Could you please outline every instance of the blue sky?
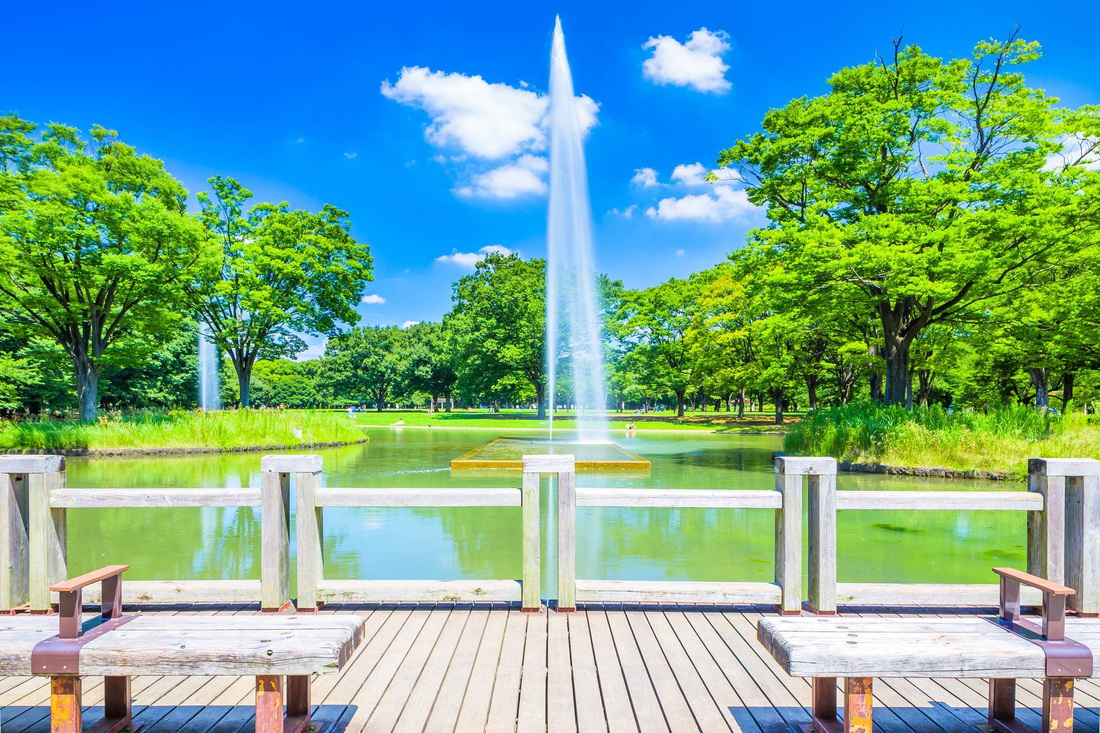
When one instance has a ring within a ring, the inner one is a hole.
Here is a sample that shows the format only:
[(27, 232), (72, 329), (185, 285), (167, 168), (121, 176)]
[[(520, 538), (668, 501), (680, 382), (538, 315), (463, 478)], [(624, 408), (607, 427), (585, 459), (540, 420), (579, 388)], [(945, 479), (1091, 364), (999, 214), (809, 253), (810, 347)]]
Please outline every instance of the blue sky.
[(329, 202), (350, 212), (356, 237), (372, 245), (376, 276), (360, 309), (365, 323), (394, 324), (438, 318), (450, 307), (451, 285), (486, 248), (504, 248), (535, 257), (545, 255), (545, 149), (541, 124), (554, 13), (561, 13), (577, 94), (589, 97), (593, 117), (587, 147), (599, 269), (630, 287), (644, 287), (711, 266), (742, 244), (745, 231), (761, 220), (734, 185), (706, 186), (696, 182), (722, 149), (757, 129), (765, 111), (798, 96), (821, 94), (833, 70), (869, 61), (898, 35), (938, 56), (965, 56), (979, 39), (1008, 36), (1019, 22), (1022, 37), (1042, 42), (1045, 56), (1029, 70), (1028, 80), (1072, 106), (1100, 103), (1100, 60), (1086, 31), (1086, 3), (849, 2), (840, 4), (571, 2), (547, 3), (223, 3), (52, 3), (48, 14), (25, 2), (5, 8), (0, 107), (36, 121), (65, 122), (86, 129), (95, 122), (119, 130), (123, 139), (160, 159), (194, 193), (214, 174), (234, 176), (263, 199), (313, 209)]

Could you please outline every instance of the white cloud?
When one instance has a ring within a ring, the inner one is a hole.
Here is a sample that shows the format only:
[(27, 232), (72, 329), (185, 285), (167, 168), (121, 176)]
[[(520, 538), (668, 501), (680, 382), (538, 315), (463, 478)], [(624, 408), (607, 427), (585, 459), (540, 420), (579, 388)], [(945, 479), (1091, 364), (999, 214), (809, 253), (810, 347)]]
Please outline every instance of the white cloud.
[(344, 152), (343, 154), (345, 158), (351, 159), (355, 159), (357, 156), (357, 152)]
[(707, 169), (701, 162), (689, 164), (680, 164), (675, 167), (670, 177), (672, 181), (689, 186), (701, 186), (709, 183), (720, 184), (737, 182), (741, 180), (740, 174), (735, 170), (728, 168), (722, 168), (708, 171), (715, 175), (716, 181), (706, 181)]
[(658, 185), (658, 175), (656, 170), (652, 168), (647, 167), (634, 170), (634, 175), (631, 180), (631, 183), (642, 187), (654, 187)]
[(479, 249), (477, 252), (471, 252), (465, 253), (453, 250), (451, 254), (439, 256), (435, 260), (436, 262), (454, 264), (466, 269), (473, 269), (477, 263), (483, 260), (487, 255), (492, 253), (501, 254), (506, 256), (514, 253), (514, 251), (501, 245), (489, 245)]
[(525, 196), (546, 194), (547, 185), (542, 176), (548, 169), (548, 164), (545, 158), (525, 154), (513, 163), (494, 168), (485, 173), (474, 176), (470, 184), (456, 188), (455, 192), (460, 196), (499, 199), (512, 199)]
[(661, 200), (656, 207), (650, 207), (646, 212), (648, 217), (665, 221), (683, 220), (718, 223), (748, 216), (760, 209), (749, 201), (744, 190), (735, 190), (723, 185), (703, 194), (693, 194), (678, 198), (666, 198)]
[(680, 248), (676, 250), (675, 251), (675, 255), (678, 257), (683, 257), (686, 253), (685, 249)]
[[(428, 113), (430, 121), (425, 131), (427, 142), (448, 152), (432, 159), (442, 164), (465, 164), (458, 176), (460, 183), (453, 189), (459, 196), (511, 199), (529, 195), (544, 195), (547, 189), (544, 179), (549, 97), (527, 88), (487, 82), (481, 76), (437, 71), (422, 67), (404, 67), (395, 82), (383, 81), (380, 92), (387, 98)], [(576, 99), (581, 128), (585, 134), (597, 124), (599, 104), (583, 94)], [(537, 157), (543, 161), (541, 166), (533, 165), (529, 159)]]
[(697, 162), (692, 164), (681, 164), (676, 166), (671, 175), (671, 180), (690, 186), (705, 184), (706, 168), (701, 163)]
[(1062, 150), (1047, 157), (1044, 170), (1058, 170), (1068, 165), (1077, 165), (1091, 171), (1100, 171), (1100, 138), (1092, 137), (1081, 134), (1063, 136), (1062, 143)]
[(363, 296), (362, 303), (367, 304), (383, 304), (387, 301), (384, 297), (377, 294), (369, 294)]
[(730, 47), (727, 34), (723, 31), (711, 32), (704, 27), (691, 33), (687, 42), (683, 44), (669, 36), (651, 37), (642, 47), (653, 50), (653, 56), (643, 62), (643, 76), (658, 84), (687, 87), (702, 92), (725, 93), (733, 85), (724, 77), (729, 66), (723, 62), (722, 56)]
[(607, 213), (612, 216), (620, 216), (628, 219), (632, 218), (635, 212), (640, 208), (635, 204), (627, 207), (621, 210), (616, 207), (609, 210)]
[(414, 325), (418, 325), (421, 321), (407, 320), (401, 324), (401, 329), (407, 329)]

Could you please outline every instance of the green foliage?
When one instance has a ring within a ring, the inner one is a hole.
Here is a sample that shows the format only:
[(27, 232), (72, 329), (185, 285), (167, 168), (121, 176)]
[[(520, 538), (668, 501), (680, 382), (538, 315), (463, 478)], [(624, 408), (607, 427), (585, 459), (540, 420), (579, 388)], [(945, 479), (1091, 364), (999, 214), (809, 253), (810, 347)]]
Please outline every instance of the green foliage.
[(886, 369), (886, 403), (910, 403), (910, 351), (915, 339), (935, 324), (957, 325), (980, 315), (995, 302), (1043, 284), (1076, 253), (1096, 247), (1098, 172), (1090, 170), (1088, 154), (1052, 166), (1047, 159), (1062, 150), (1067, 136), (1078, 135), (1092, 150), (1100, 124), (1096, 109), (1064, 110), (1040, 90), (1027, 87), (1018, 69), (1039, 56), (1038, 44), (1012, 40), (977, 44), (972, 58), (945, 61), (897, 43), (893, 57), (839, 71), (829, 80), (831, 91), (822, 97), (798, 99), (765, 115), (762, 130), (721, 153), (720, 164), (737, 167), (748, 182), (750, 200), (766, 207), (771, 226), (752, 232), (753, 244), (764, 257), (762, 272), (774, 274), (785, 289), (811, 309), (829, 313), (828, 301), (843, 302), (848, 313), (877, 322)]
[[(45, 450), (81, 448), (94, 450), (159, 448), (164, 449), (300, 446), (326, 442), (352, 442), (366, 438), (362, 430), (342, 412), (319, 412), (276, 410), (242, 410), (238, 411), (158, 413), (124, 418), (102, 416), (95, 422), (53, 421), (28, 421), (0, 424), (0, 449)], [(298, 439), (294, 430), (300, 430), (302, 437)]]
[(231, 178), (210, 178), (212, 194), (198, 193), (201, 209), (200, 220), (212, 245), (211, 254), (204, 262), (192, 292), (193, 305), (212, 331), (212, 341), (229, 356), (237, 374), (241, 406), (249, 406), (252, 369), (257, 360), (297, 354), (306, 347), (299, 334), (337, 335), (341, 323), (355, 324), (359, 317), (355, 308), (371, 275), (372, 261), (369, 246), (352, 238), (347, 213), (327, 204), (317, 213), (291, 209), (286, 202), (277, 205), (262, 203), (245, 210), (253, 194)]
[(254, 366), (251, 388), (251, 397), (255, 404), (269, 407), (308, 408), (324, 407), (327, 403), (329, 395), (318, 382), (323, 369), (321, 360), (297, 362), (284, 359), (258, 360)]
[(367, 326), (354, 329), (331, 339), (327, 344), (325, 356), (320, 365), (321, 383), (337, 397), (337, 402), (344, 405), (366, 403), (373, 404), (378, 411), (382, 410), (390, 399), (402, 372), (400, 355), (406, 334), (396, 327)]
[(538, 406), (540, 418), (545, 414), (545, 313), (546, 267), (543, 259), (524, 260), (516, 254), (505, 256), (493, 253), (477, 264), (475, 273), (463, 277), (454, 285), (453, 308), (446, 320), (456, 364), (462, 365), (457, 382), (459, 390), (470, 398), (494, 401), (523, 402), (533, 398)]
[(106, 365), (124, 366), (138, 362), (175, 323), (185, 283), (203, 252), (203, 241), (199, 228), (185, 213), (186, 190), (164, 170), (163, 162), (137, 152), (119, 140), (116, 132), (96, 126), (85, 140), (75, 128), (52, 123), (43, 129), (14, 116), (0, 117), (0, 270), (6, 274), (0, 285), (0, 313), (9, 332), (27, 339), (44, 339), (59, 345), (72, 364), (82, 420), (94, 419), (99, 402), (99, 374)]
[(938, 405), (910, 410), (863, 403), (817, 411), (789, 429), (785, 438), (784, 451), (800, 455), (831, 455), (841, 460), (908, 466), (924, 466), (1005, 471), (1026, 476), (1026, 461), (1038, 455), (1054, 457), (1100, 458), (1100, 429), (1081, 415), (1060, 416), (1021, 405), (1000, 407), (988, 412), (946, 410)]

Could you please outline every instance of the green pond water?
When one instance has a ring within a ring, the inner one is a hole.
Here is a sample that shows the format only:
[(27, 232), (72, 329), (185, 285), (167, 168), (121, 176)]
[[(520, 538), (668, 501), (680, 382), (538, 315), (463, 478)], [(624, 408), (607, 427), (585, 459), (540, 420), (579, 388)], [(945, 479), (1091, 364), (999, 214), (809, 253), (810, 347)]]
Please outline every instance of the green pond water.
[[(757, 510), (579, 508), (577, 514), (577, 573), (580, 578), (671, 580), (771, 580), (773, 575), (773, 511)], [(518, 508), (371, 509), (332, 508), (325, 515), (326, 576), (333, 579), (518, 578), (520, 571), (520, 516)], [(70, 573), (80, 573), (108, 563), (130, 563), (128, 578), (149, 580), (259, 578), (260, 510), (251, 508), (107, 509), (69, 510)], [(839, 582), (994, 582), (991, 566), (1025, 566), (1026, 522), (1023, 512), (843, 511), (838, 518)], [(519, 486), (518, 471), (451, 471), (449, 461), (501, 435), (500, 431), (376, 429), (366, 444), (314, 451), (324, 456), (324, 485), (336, 487), (474, 487)], [(773, 487), (772, 456), (782, 445), (776, 435), (644, 434), (617, 442), (652, 462), (649, 474), (581, 474), (579, 485), (740, 490)], [(75, 458), (68, 461), (68, 485), (75, 488), (260, 487), (260, 453), (130, 458)], [(838, 490), (1024, 490), (1019, 484), (841, 474)], [(544, 595), (549, 592), (554, 550), (552, 532), (544, 531)], [(543, 491), (544, 529), (548, 523), (549, 489)]]

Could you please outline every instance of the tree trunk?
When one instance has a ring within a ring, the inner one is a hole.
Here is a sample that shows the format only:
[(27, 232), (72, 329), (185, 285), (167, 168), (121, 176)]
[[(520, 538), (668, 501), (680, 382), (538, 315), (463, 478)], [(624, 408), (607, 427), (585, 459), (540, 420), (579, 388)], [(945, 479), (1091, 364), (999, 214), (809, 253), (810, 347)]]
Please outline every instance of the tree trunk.
[(542, 420), (547, 418), (547, 406), (545, 400), (545, 396), (546, 386), (538, 380), (534, 384), (536, 392), (537, 406), (537, 419)]
[(884, 402), (887, 406), (899, 405), (908, 408), (912, 408), (911, 377), (909, 366), (909, 341), (891, 344), (888, 339), (886, 351), (886, 376)]
[(935, 374), (929, 369), (919, 369), (917, 372), (919, 384), (918, 391), (918, 403), (920, 407), (927, 408), (929, 404), (931, 389), (935, 379)]
[(247, 356), (237, 349), (228, 349), (227, 352), (233, 365), (238, 378), (239, 392), (239, 407), (246, 408), (250, 406), (250, 383), (252, 370), (256, 359), (256, 355)]
[(743, 419), (745, 412), (745, 388), (741, 387), (739, 390), (738, 411), (738, 419)]
[(774, 422), (777, 425), (783, 424), (784, 418), (784, 409), (785, 389), (781, 387), (771, 389), (771, 393), (774, 404), (775, 413)]
[(96, 420), (98, 408), (98, 389), (99, 367), (86, 358), (77, 357), (74, 361), (76, 373), (76, 382), (79, 410), (79, 421), (90, 422)]
[(681, 389), (682, 390), (674, 390), (677, 398), (677, 417), (683, 417), (685, 414), (685, 390)]
[(1069, 406), (1073, 398), (1073, 394), (1075, 378), (1074, 372), (1067, 372), (1063, 375), (1062, 396), (1062, 412), (1068, 415)]
[(817, 398), (817, 387), (818, 379), (817, 375), (810, 374), (805, 376), (805, 381), (807, 389), (810, 410), (816, 410), (818, 401)]
[(1035, 389), (1034, 405), (1038, 408), (1045, 409), (1049, 407), (1049, 368), (1034, 368), (1028, 369), (1032, 384)]
[(446, 396), (445, 410), (446, 413), (451, 413), (453, 406), (453, 399), (451, 393), (448, 392), (445, 396)]

